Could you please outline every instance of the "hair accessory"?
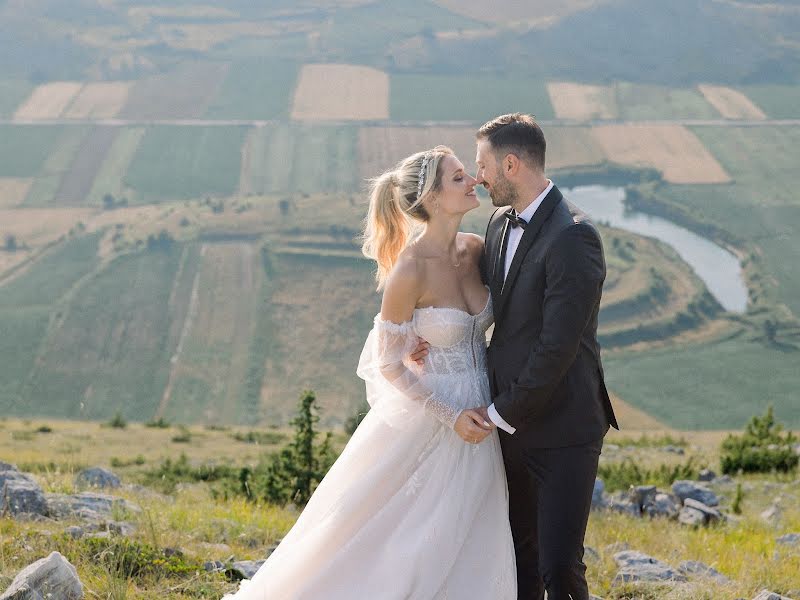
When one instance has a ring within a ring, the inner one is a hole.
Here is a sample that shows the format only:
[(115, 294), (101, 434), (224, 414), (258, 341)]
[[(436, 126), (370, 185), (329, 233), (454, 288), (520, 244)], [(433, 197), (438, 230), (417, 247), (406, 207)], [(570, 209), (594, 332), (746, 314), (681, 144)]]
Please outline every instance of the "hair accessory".
[(419, 200), (425, 185), (425, 178), (427, 166), (430, 159), (430, 155), (426, 153), (421, 164), (418, 179), (417, 200)]

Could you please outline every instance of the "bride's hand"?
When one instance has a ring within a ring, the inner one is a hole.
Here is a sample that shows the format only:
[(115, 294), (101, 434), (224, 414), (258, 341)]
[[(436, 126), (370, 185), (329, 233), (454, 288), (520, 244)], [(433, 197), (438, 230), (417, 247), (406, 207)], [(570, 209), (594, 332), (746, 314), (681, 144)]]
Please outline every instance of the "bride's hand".
[(483, 418), (479, 412), (473, 409), (465, 409), (459, 415), (454, 425), (454, 430), (465, 442), (475, 444), (479, 443), (489, 435), (493, 429), (492, 425)]
[(418, 364), (418, 365), (422, 366), (424, 362), (424, 358), (428, 353), (429, 343), (422, 338), (418, 336), (418, 344), (410, 355), (410, 359)]

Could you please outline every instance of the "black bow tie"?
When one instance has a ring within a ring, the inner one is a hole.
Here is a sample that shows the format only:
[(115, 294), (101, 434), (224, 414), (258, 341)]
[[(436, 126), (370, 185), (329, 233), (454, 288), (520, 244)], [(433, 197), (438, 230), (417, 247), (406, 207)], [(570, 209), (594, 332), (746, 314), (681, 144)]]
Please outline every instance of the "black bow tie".
[(520, 226), (524, 230), (528, 224), (526, 220), (518, 216), (514, 209), (510, 211), (505, 213), (505, 217), (507, 218), (512, 229)]

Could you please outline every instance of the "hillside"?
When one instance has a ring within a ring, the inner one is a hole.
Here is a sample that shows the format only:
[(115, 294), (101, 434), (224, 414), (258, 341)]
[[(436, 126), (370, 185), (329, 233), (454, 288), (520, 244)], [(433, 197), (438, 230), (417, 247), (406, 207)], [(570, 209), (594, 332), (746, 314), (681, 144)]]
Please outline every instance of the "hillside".
[[(326, 425), (340, 424), (361, 405), (364, 387), (353, 371), (378, 302), (369, 262), (360, 259), (356, 237), (365, 211), (364, 182), (410, 152), (445, 142), (470, 166), (476, 127), (496, 113), (530, 111), (542, 122), (548, 141), (548, 171), (562, 189), (591, 183), (626, 187), (628, 207), (661, 216), (722, 246), (740, 259), (750, 299), (745, 313), (726, 312), (672, 247), (618, 229), (602, 228), (609, 266), (600, 330), (609, 384), (622, 400), (675, 428), (731, 428), (770, 403), (791, 426), (798, 426), (795, 366), (800, 346), (800, 275), (795, 266), (800, 206), (795, 191), (800, 129), (800, 11), (793, 2), (746, 3), (723, 0), (690, 0), (676, 4), (622, 0), (522, 3), (504, 0), (491, 12), (482, 3), (416, 0), (399, 5), (385, 0), (274, 2), (258, 5), (237, 1), (220, 8), (189, 2), (168, 5), (84, 0), (67, 10), (58, 0), (4, 1), (0, 10), (0, 136), (0, 412), (10, 414), (105, 420), (119, 410), (130, 420), (166, 419), (189, 423), (287, 423), (296, 393), (308, 386), (320, 393)], [(465, 220), (465, 230), (483, 233), (487, 200)]]

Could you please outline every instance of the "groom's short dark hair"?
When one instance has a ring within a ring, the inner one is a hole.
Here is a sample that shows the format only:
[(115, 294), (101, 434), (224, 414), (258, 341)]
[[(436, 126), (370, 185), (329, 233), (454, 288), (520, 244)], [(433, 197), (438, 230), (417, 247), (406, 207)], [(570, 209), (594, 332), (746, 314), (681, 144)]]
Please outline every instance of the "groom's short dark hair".
[(517, 155), (520, 159), (526, 161), (531, 166), (544, 171), (545, 161), (546, 142), (543, 132), (532, 116), (524, 113), (513, 113), (497, 117), (487, 122), (478, 130), (477, 136), (478, 140), (487, 139), (498, 158), (510, 153)]

